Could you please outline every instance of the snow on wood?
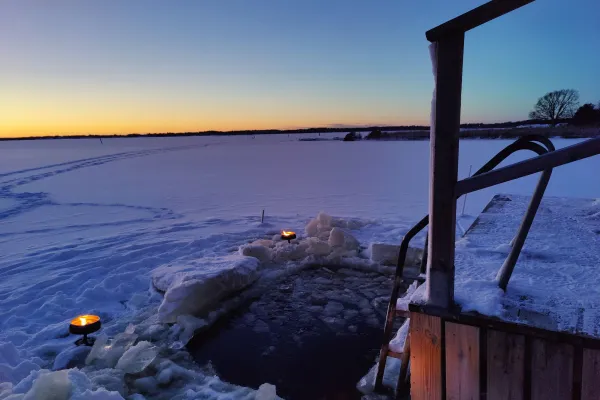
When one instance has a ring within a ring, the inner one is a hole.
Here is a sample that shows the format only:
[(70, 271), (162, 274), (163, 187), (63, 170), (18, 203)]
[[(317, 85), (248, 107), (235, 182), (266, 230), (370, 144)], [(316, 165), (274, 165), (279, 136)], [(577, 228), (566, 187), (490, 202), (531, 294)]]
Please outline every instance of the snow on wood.
[(543, 328), (595, 336), (600, 335), (600, 250), (600, 200), (548, 197), (543, 199), (525, 244), (505, 293), (497, 287), (496, 274), (510, 250), (511, 242), (517, 231), (520, 221), (526, 210), (529, 197), (517, 195), (496, 195), (465, 236), (457, 242), (455, 299), (464, 311), (472, 311), (514, 322), (523, 323)]

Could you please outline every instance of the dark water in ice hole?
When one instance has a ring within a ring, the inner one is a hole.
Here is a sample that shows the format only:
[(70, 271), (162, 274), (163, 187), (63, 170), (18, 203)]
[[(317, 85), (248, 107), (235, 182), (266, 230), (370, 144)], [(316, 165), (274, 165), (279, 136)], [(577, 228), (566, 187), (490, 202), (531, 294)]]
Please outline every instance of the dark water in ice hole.
[(265, 294), (206, 333), (197, 336), (188, 344), (188, 349), (198, 363), (202, 365), (210, 361), (220, 377), (228, 382), (256, 388), (266, 382), (277, 385), (277, 394), (286, 399), (360, 399), (361, 395), (355, 388), (356, 383), (371, 368), (378, 353), (381, 342), (386, 308), (392, 285), (392, 277), (378, 274), (333, 267), (326, 268), (319, 267), (305, 270), (296, 275), (284, 278)]

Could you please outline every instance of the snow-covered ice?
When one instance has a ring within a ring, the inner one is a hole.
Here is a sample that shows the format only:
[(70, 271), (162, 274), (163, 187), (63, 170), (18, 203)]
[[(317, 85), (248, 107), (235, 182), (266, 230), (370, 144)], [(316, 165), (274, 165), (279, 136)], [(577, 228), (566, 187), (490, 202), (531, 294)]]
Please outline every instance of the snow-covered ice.
[[(371, 269), (379, 265), (368, 258), (370, 243), (398, 244), (404, 232), (427, 212), (428, 142), (357, 143), (325, 142), (297, 142), (298, 135), (252, 137), (155, 138), (86, 140), (0, 142), (0, 343), (0, 397), (28, 392), (41, 371), (72, 367), (67, 374), (71, 386), (92, 393), (105, 390), (122, 394), (153, 389), (152, 379), (125, 383), (116, 365), (127, 351), (144, 340), (159, 348), (159, 354), (149, 367), (162, 390), (175, 398), (189, 390), (196, 393), (227, 393), (242, 398), (255, 395), (252, 390), (227, 384), (183, 357), (185, 343), (195, 330), (210, 325), (220, 314), (241, 304), (243, 295), (274, 276), (294, 273), (301, 261), (344, 263), (351, 267)], [(591, 159), (555, 170), (546, 194), (598, 198), (598, 160)], [(87, 355), (73, 350), (74, 337), (66, 334), (69, 320), (77, 314), (92, 313), (101, 316), (104, 325), (96, 338), (106, 338), (101, 358), (86, 364)], [(461, 141), (460, 176), (467, 175), (469, 164), (481, 165), (509, 141)], [(476, 216), (495, 192), (531, 193), (535, 176), (469, 195), (466, 212)], [(186, 298), (185, 282), (193, 282), (217, 296), (200, 309), (171, 309), (170, 299)], [(206, 282), (239, 266), (236, 286), (222, 291)], [(272, 239), (283, 228), (296, 230), (301, 239), (290, 244)], [(176, 324), (166, 324), (159, 319), (161, 303), (167, 319)], [(337, 217), (321, 216), (310, 222), (322, 209)], [(185, 312), (209, 313), (199, 318), (186, 316)], [(261, 209), (267, 210), (264, 224), (260, 223)], [(574, 141), (556, 141), (558, 148)], [(577, 185), (572, 175), (589, 184)], [(177, 380), (177, 392), (168, 384)], [(126, 332), (130, 324), (135, 326), (134, 332)], [(423, 244), (421, 235), (414, 244)]]

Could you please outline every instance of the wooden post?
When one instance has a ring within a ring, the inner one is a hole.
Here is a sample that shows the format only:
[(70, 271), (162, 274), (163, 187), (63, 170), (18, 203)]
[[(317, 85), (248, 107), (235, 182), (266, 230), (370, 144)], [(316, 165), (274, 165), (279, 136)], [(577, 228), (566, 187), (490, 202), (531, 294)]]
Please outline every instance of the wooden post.
[(428, 304), (446, 308), (453, 304), (454, 290), (454, 266), (456, 211), (456, 194), (455, 187), (457, 182), (460, 120), (464, 33), (459, 33), (452, 36), (443, 38), (436, 42), (437, 47), (435, 56), (436, 91), (431, 130), (431, 157), (429, 213), (430, 217), (427, 274), (427, 284)]
[(442, 325), (441, 318), (419, 313), (411, 312), (410, 321), (410, 330), (409, 335), (411, 342), (410, 364), (411, 372), (411, 399), (416, 400), (440, 400), (444, 399), (443, 390), (442, 347)]

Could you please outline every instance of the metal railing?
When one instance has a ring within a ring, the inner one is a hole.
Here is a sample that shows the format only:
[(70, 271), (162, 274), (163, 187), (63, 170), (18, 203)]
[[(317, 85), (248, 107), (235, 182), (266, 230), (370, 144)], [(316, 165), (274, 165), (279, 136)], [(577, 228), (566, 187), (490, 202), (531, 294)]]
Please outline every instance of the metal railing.
[[(531, 135), (520, 138), (506, 147), (494, 156), (471, 177), (457, 183), (457, 188), (460, 183), (476, 180), (474, 185), (465, 187), (469, 190), (457, 191), (457, 198), (464, 194), (497, 184), (491, 182), (511, 180), (537, 172), (543, 171), (512, 245), (511, 251), (499, 271), (497, 278), (500, 287), (505, 290), (534, 218), (550, 178), (553, 167), (594, 155), (600, 153), (600, 138), (592, 139), (567, 148), (556, 151), (554, 146), (548, 138), (540, 135)], [(391, 297), (387, 310), (383, 342), (379, 359), (379, 365), (375, 383), (375, 390), (381, 390), (384, 371), (389, 351), (389, 342), (391, 337), (399, 289), (403, 279), (404, 267), (410, 241), (429, 224), (429, 214), (423, 218), (408, 231), (401, 242)], [(494, 168), (512, 154), (521, 150), (529, 150), (537, 153), (538, 157), (495, 170), (492, 179), (475, 180), (479, 177), (489, 176)], [(428, 237), (427, 235), (420, 270), (421, 274), (426, 272)], [(503, 180), (505, 174), (513, 174), (515, 164), (522, 166), (522, 175)], [(592, 153), (582, 145), (592, 142)], [(570, 153), (572, 160), (562, 163)], [(547, 157), (554, 153), (559, 153), (560, 157)], [(534, 161), (535, 168), (528, 167)], [(535, 161), (545, 157), (543, 162)]]

